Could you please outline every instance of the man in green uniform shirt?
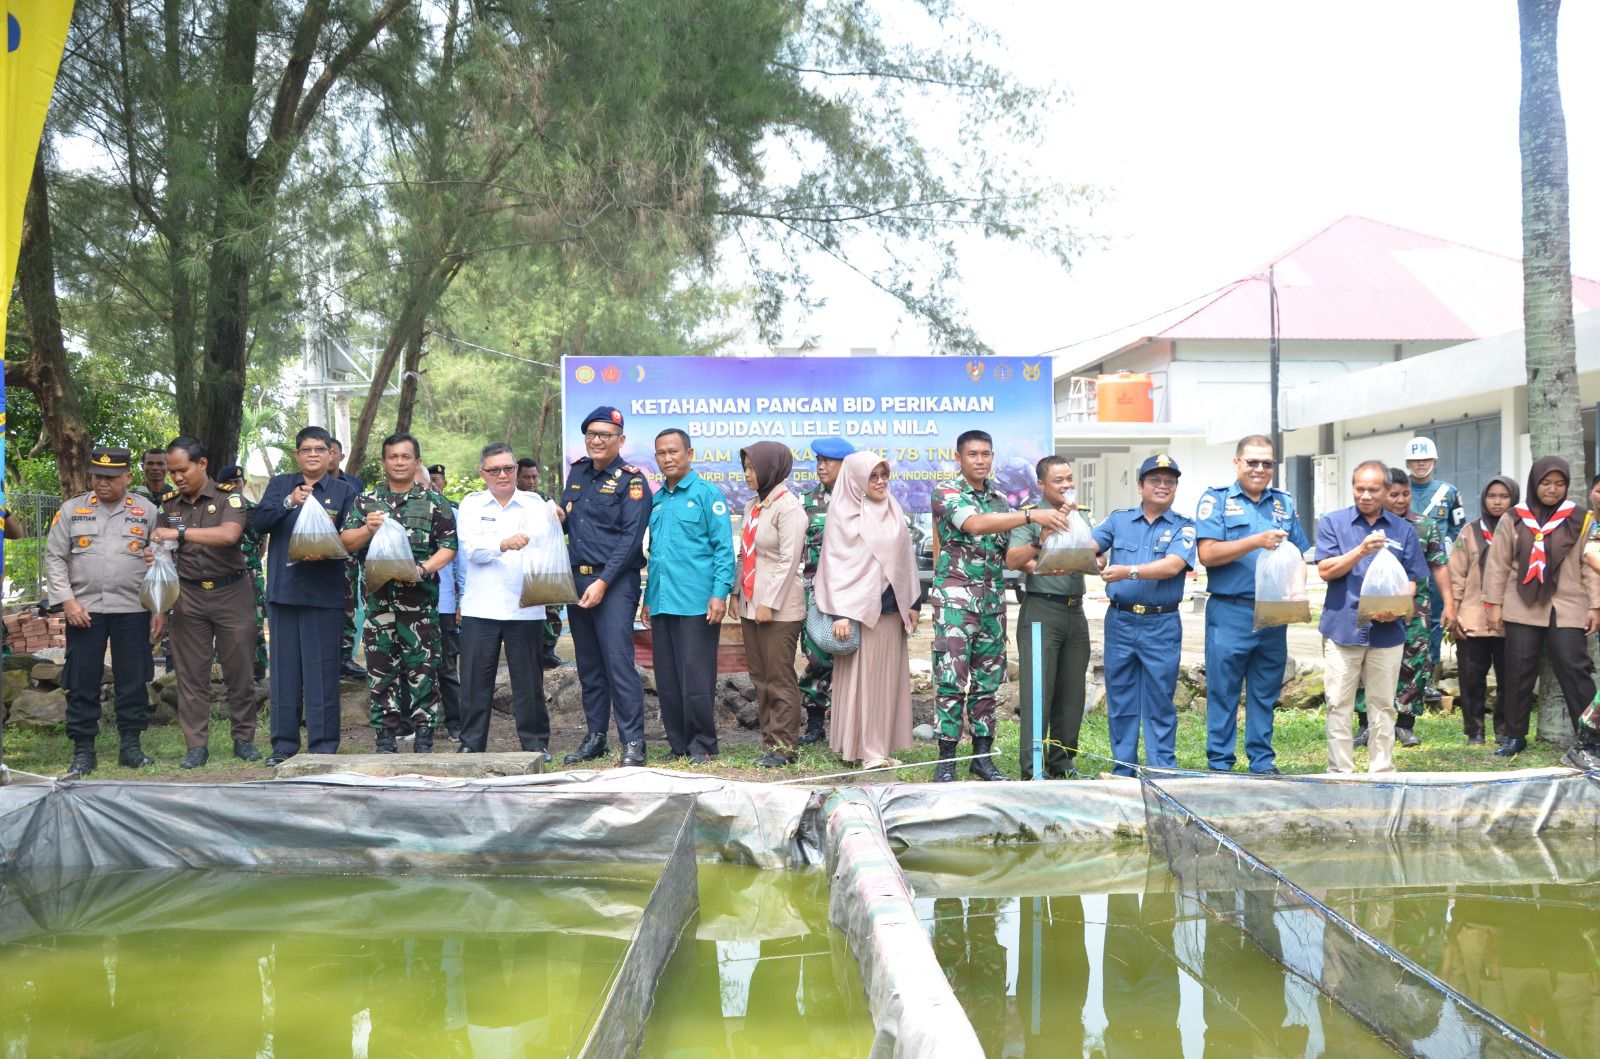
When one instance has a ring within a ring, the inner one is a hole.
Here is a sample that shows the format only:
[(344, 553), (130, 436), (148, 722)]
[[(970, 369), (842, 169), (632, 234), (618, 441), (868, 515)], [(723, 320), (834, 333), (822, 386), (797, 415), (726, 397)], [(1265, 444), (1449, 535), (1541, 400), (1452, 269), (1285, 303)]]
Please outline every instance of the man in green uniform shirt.
[(1046, 530), (1066, 530), (1067, 518), (1057, 511), (1014, 511), (990, 478), (993, 461), (992, 437), (974, 429), (957, 437), (960, 476), (935, 486), (931, 509), (940, 547), (931, 593), (935, 618), (932, 659), (940, 758), (933, 777), (936, 783), (956, 780), (955, 758), (965, 716), (972, 734), (973, 761), (969, 771), (975, 778), (992, 781), (1005, 779), (991, 760), (995, 723), (996, 696), (1005, 671), (1005, 636), (1004, 566), (1010, 530), (1037, 522)]
[[(388, 517), (398, 519), (407, 533), (415, 566), (413, 578), (395, 578), (368, 592), (363, 639), (371, 697), (370, 719), (377, 753), (396, 753), (396, 737), (402, 725), (401, 701), (405, 702), (415, 734), (414, 752), (431, 753), (434, 733), (440, 719), (440, 695), (436, 669), (439, 644), (439, 571), (452, 561), (457, 547), (456, 523), (452, 507), (442, 495), (417, 483), (421, 452), (415, 438), (408, 434), (394, 434), (385, 439), (382, 447), (385, 482), (356, 497), (340, 537), (346, 548), (362, 559), (374, 535)], [(407, 695), (399, 694), (402, 679)]]
[[(1040, 576), (1033, 572), (1040, 550), (1041, 526), (1031, 523), (1011, 530), (1006, 558), (1008, 568), (1023, 572), (1025, 597), (1019, 617), (1017, 636), (1020, 658), (1022, 738), (1020, 748), (1022, 778), (1032, 779), (1032, 719), (1033, 687), (1032, 626), (1041, 627), (1041, 663), (1046, 776), (1053, 779), (1078, 778), (1075, 761), (1086, 694), (1086, 679), (1091, 644), (1082, 602), (1085, 589), (1083, 574)], [(1061, 456), (1046, 456), (1038, 462), (1037, 473), (1043, 504), (1024, 507), (1025, 512), (1051, 508), (1064, 514), (1076, 510), (1075, 477), (1070, 463)]]
[[(808, 519), (803, 564), (803, 576), (809, 604), (812, 584), (820, 560), (822, 539), (833, 488), (844, 458), (855, 451), (854, 446), (841, 438), (819, 438), (811, 444), (816, 461), (816, 483), (802, 492), (801, 500)], [(799, 741), (801, 745), (811, 745), (826, 740), (826, 717), (831, 704), (833, 657), (817, 645), (803, 626), (800, 646), (806, 658), (806, 667), (799, 681), (799, 688), (807, 717), (806, 728)]]

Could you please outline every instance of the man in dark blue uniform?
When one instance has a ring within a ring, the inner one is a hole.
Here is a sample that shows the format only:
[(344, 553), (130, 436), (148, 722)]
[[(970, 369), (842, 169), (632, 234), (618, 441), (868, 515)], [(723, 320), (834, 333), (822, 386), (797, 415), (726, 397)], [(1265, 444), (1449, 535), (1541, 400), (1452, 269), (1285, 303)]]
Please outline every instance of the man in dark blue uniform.
[(1274, 550), (1286, 541), (1303, 552), (1311, 545), (1297, 517), (1292, 495), (1271, 486), (1276, 458), (1271, 440), (1259, 434), (1243, 438), (1235, 448), (1236, 482), (1204, 491), (1196, 511), (1198, 558), (1208, 569), (1208, 598), (1205, 616), (1205, 660), (1207, 680), (1207, 755), (1210, 769), (1230, 772), (1236, 760), (1237, 708), (1242, 685), (1246, 691), (1246, 752), (1252, 773), (1278, 774), (1272, 742), (1274, 707), (1281, 691), (1288, 655), (1286, 626), (1254, 629), (1255, 569), (1261, 549)]
[(290, 538), (304, 503), (321, 504), (335, 527), (343, 523), (357, 494), (352, 484), (329, 474), (330, 434), (321, 427), (306, 427), (296, 436), (297, 473), (273, 476), (251, 518), (258, 533), (268, 536), (268, 591), (272, 754), (266, 763), (275, 766), (299, 751), (302, 710), (307, 732), (307, 749), (312, 753), (337, 753), (340, 739), (340, 635), (345, 616), (346, 558), (289, 562)]
[(604, 405), (587, 414), (582, 425), (587, 455), (573, 463), (561, 502), (579, 601), (568, 616), (581, 686), (588, 733), (578, 748), (563, 759), (567, 765), (595, 759), (606, 753), (606, 735), (614, 710), (624, 766), (642, 766), (646, 759), (643, 724), (643, 692), (635, 665), (633, 624), (640, 597), (643, 543), (653, 500), (643, 471), (619, 458), (624, 441), (622, 412)]
[(1148, 457), (1139, 468), (1138, 481), (1142, 505), (1115, 511), (1092, 531), (1098, 552), (1108, 560), (1101, 573), (1111, 602), (1104, 624), (1104, 653), (1108, 726), (1116, 775), (1134, 775), (1142, 718), (1146, 765), (1174, 768), (1177, 719), (1173, 699), (1182, 644), (1182, 625), (1178, 609), (1195, 556), (1196, 533), (1193, 521), (1171, 511), (1181, 470), (1167, 454)]

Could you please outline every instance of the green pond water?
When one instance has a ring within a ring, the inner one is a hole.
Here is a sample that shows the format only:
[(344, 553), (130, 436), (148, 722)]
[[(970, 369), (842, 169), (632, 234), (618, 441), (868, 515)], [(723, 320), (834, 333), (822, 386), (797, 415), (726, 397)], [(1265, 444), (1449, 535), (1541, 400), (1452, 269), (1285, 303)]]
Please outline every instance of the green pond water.
[(580, 1040), (649, 894), (649, 881), (636, 878), (374, 877), (135, 872), (87, 880), (35, 897), (8, 890), (0, 904), (0, 1056), (144, 1055), (183, 1056), (564, 1056)]
[[(1174, 887), (1164, 864), (1136, 848), (1063, 852), (1038, 846), (1026, 851), (962, 849), (912, 852), (901, 855), (935, 953), (990, 1057), (1155, 1055), (1291, 1057), (1393, 1055), (1391, 1050), (1336, 1003), (1270, 958), (1244, 933)], [(1344, 849), (1291, 845), (1253, 850), (1348, 920), (1553, 1051), (1572, 1056), (1600, 1055), (1600, 886), (1595, 843), (1579, 841), (1505, 848), (1407, 845)], [(1274, 913), (1227, 890), (1204, 894), (1212, 908), (1244, 916), (1257, 934), (1298, 966), (1319, 969), (1329, 940), (1318, 917), (1282, 906)], [(1425, 1037), (1454, 1020), (1438, 999), (1414, 999), (1390, 1011)]]
[[(656, 870), (620, 866), (597, 879), (592, 865), (562, 876), (375, 877), (137, 871), (76, 880), (65, 886), (27, 879), (0, 885), (0, 1056), (152, 1055), (175, 1056), (566, 1056), (580, 1045), (648, 898)], [(873, 1029), (855, 962), (826, 919), (826, 876), (705, 864), (698, 866), (702, 906), (664, 974), (644, 1043), (644, 1056), (863, 1056), (870, 1050)]]

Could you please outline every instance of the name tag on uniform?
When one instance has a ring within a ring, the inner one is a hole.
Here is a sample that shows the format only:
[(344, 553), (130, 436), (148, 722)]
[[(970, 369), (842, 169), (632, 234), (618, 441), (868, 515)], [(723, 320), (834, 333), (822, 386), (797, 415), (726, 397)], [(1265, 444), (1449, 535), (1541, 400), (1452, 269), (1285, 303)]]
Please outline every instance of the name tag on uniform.
[(1244, 507), (1236, 500), (1228, 499), (1224, 505), (1224, 512), (1225, 516), (1238, 515), (1244, 514)]

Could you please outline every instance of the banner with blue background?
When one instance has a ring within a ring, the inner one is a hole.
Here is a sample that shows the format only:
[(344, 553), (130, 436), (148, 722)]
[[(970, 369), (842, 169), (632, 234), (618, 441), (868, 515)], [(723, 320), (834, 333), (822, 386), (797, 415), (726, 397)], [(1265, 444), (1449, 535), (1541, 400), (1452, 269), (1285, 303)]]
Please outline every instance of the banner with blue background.
[(813, 439), (839, 435), (859, 449), (875, 450), (891, 463), (893, 493), (909, 514), (928, 513), (933, 483), (958, 475), (955, 438), (968, 429), (986, 430), (994, 439), (994, 479), (1016, 504), (1035, 496), (1034, 463), (1053, 451), (1053, 383), (1050, 358), (925, 356), (871, 358), (814, 357), (733, 358), (713, 357), (563, 357), (563, 440), (567, 464), (585, 455), (580, 428), (582, 418), (598, 406), (614, 406), (625, 415), (623, 459), (646, 470), (654, 488), (662, 481), (654, 459), (654, 438), (665, 428), (687, 430), (696, 454), (695, 471), (722, 490), (736, 512), (750, 496), (742, 475), (739, 451), (756, 441), (773, 440), (789, 445), (795, 457), (792, 485), (803, 488), (814, 480)]

